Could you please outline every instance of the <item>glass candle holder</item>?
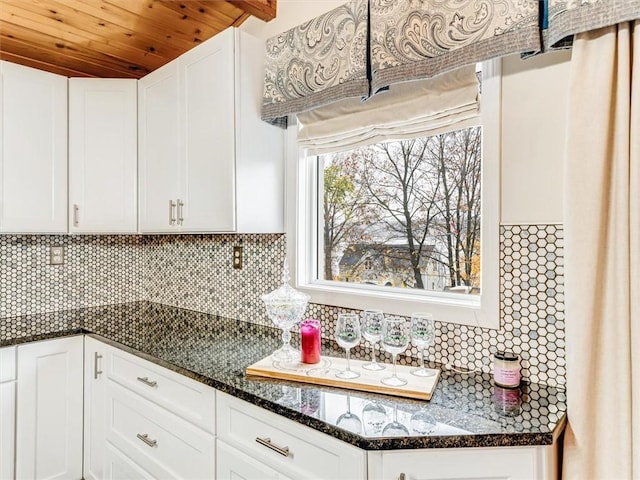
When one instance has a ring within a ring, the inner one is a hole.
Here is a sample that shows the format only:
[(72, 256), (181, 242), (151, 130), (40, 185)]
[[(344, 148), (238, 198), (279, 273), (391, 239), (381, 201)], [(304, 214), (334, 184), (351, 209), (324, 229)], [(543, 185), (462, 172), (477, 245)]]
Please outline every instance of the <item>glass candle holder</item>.
[(306, 364), (316, 364), (320, 362), (321, 358), (321, 330), (320, 321), (313, 319), (305, 319), (300, 325), (301, 349), (301, 361)]

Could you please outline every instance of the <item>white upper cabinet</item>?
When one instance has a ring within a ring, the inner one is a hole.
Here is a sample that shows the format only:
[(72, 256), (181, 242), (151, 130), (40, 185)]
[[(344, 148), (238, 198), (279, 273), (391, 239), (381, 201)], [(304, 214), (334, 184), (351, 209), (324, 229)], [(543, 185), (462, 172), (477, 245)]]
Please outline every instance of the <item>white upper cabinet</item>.
[(184, 219), (182, 231), (235, 231), (235, 219), (234, 116), (234, 30), (228, 30), (201, 45), (187, 52), (179, 58), (180, 81), (182, 100), (180, 108), (180, 130), (184, 145), (182, 152), (181, 188), (184, 205), (181, 212)]
[(133, 79), (114, 79), (70, 78), (69, 83), (69, 233), (137, 233), (137, 81)]
[(230, 28), (186, 53), (174, 61), (139, 81), (140, 179), (140, 225), (142, 233), (161, 232), (226, 232), (263, 233), (283, 231), (283, 147), (284, 133), (282, 129), (266, 124), (259, 119), (264, 69), (264, 43), (236, 29)]
[(0, 233), (65, 233), (67, 229), (67, 78), (57, 75), (6, 62), (0, 62)]
[(178, 61), (172, 61), (138, 81), (139, 116), (138, 121), (139, 141), (140, 231), (145, 232), (172, 232), (176, 231), (177, 200), (179, 196), (180, 180), (179, 110)]

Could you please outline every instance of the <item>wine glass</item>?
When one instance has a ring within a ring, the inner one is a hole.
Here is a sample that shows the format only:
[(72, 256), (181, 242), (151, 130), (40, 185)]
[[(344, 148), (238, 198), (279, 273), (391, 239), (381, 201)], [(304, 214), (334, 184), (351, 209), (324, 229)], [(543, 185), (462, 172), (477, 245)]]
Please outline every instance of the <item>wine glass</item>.
[(381, 403), (375, 402), (368, 402), (364, 407), (362, 413), (365, 434), (374, 436), (380, 434), (387, 419), (387, 412), (385, 408)]
[(411, 374), (420, 377), (429, 377), (435, 375), (434, 371), (425, 367), (424, 361), (426, 348), (434, 343), (435, 333), (435, 328), (432, 314), (428, 313), (414, 313), (411, 317), (411, 342), (419, 349), (420, 357), (420, 367), (411, 370)]
[(350, 407), (350, 397), (351, 396), (347, 395), (347, 412), (346, 412), (339, 416), (336, 422), (336, 426), (357, 434), (360, 434), (362, 431), (362, 423), (359, 417), (351, 412)]
[(397, 404), (394, 408), (393, 421), (388, 424), (383, 428), (382, 432), (382, 436), (388, 437), (399, 436), (408, 436), (410, 433), (406, 426), (401, 423), (397, 421)]
[(385, 351), (391, 354), (393, 358), (393, 373), (391, 377), (386, 377), (380, 381), (387, 386), (399, 387), (408, 384), (407, 380), (397, 376), (396, 371), (397, 355), (405, 351), (409, 344), (410, 337), (409, 326), (408, 322), (404, 319), (400, 317), (386, 317), (383, 323), (382, 334), (382, 345)]
[(423, 408), (422, 408), (413, 413), (410, 419), (410, 424), (411, 432), (418, 435), (428, 435), (432, 434), (436, 430), (437, 422), (434, 417), (430, 414)]
[(358, 315), (354, 314), (339, 314), (335, 332), (335, 337), (338, 344), (346, 350), (346, 359), (347, 361), (346, 370), (340, 371), (336, 373), (336, 377), (343, 379), (353, 379), (358, 378), (360, 374), (351, 370), (350, 367), (350, 349), (357, 345), (361, 339), (361, 330)]
[(382, 324), (385, 316), (381, 310), (374, 310), (366, 309), (363, 314), (362, 336), (372, 344), (372, 361), (363, 365), (362, 368), (373, 371), (378, 371), (386, 369), (383, 365), (379, 364), (376, 360), (375, 346), (380, 340), (382, 336)]

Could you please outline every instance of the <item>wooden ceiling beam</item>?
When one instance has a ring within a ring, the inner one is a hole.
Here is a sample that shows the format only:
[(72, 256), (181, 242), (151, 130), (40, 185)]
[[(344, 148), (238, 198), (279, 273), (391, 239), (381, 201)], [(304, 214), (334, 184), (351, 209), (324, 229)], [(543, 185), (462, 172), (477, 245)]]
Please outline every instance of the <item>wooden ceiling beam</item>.
[[(277, 0), (225, 0), (229, 3), (262, 20), (267, 22), (275, 18), (277, 13)], [(217, 0), (204, 0), (208, 2), (213, 2)]]

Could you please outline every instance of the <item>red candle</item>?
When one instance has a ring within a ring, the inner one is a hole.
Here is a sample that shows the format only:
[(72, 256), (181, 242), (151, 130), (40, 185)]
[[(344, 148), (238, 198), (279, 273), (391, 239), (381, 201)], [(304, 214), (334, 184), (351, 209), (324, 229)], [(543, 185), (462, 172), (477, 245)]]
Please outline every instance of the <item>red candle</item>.
[(319, 363), (321, 356), (321, 332), (320, 321), (313, 319), (306, 319), (300, 324), (301, 346), (301, 360), (303, 363), (312, 364)]

